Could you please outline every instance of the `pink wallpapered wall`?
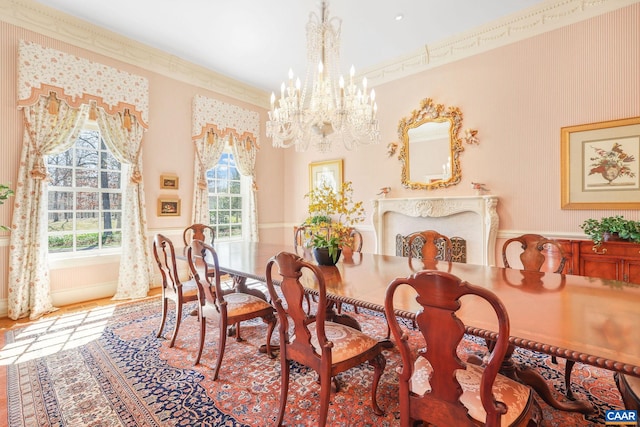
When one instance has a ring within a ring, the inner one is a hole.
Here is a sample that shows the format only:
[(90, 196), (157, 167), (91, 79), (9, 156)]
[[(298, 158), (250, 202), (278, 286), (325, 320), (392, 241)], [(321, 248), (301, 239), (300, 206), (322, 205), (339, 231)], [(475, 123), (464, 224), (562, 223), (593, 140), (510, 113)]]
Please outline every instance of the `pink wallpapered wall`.
[[(191, 139), (191, 104), (196, 93), (259, 112), (261, 122), (260, 137), (261, 149), (257, 159), (258, 199), (261, 240), (291, 241), (291, 224), (300, 223), (306, 216), (306, 204), (303, 197), (308, 190), (308, 163), (314, 161), (343, 157), (345, 179), (354, 181), (355, 197), (365, 201), (368, 218), (364, 224), (365, 250), (373, 250), (370, 201), (382, 186), (391, 186), (389, 197), (472, 195), (471, 181), (483, 182), (499, 199), (500, 231), (504, 233), (531, 232), (553, 235), (580, 235), (579, 225), (586, 217), (619, 214), (640, 220), (639, 211), (564, 211), (560, 209), (560, 127), (640, 115), (640, 3), (631, 6), (403, 79), (376, 87), (382, 143), (350, 153), (339, 147), (329, 154), (275, 150), (264, 134), (265, 110), (138, 67), (132, 66), (0, 21), (0, 161), (0, 182), (15, 181), (22, 142), (22, 117), (16, 107), (16, 63), (18, 40), (22, 38), (149, 78), (149, 128), (144, 138), (144, 173), (149, 231), (175, 231), (188, 225), (190, 214), (194, 154)], [(464, 115), (463, 128), (478, 128), (479, 146), (466, 146), (461, 156), (463, 181), (455, 187), (428, 192), (404, 190), (400, 184), (400, 163), (395, 157), (387, 158), (387, 143), (398, 140), (396, 130), (399, 119), (419, 107), (420, 100), (430, 96), (435, 102), (459, 107)], [(52, 274), (52, 292), (62, 293), (72, 288), (115, 280), (116, 268), (102, 268), (100, 277), (96, 277), (94, 267), (55, 270)], [(159, 187), (160, 173), (177, 173), (180, 177), (180, 189), (170, 194), (181, 196), (183, 209), (181, 217), (157, 217), (155, 201), (162, 192)], [(6, 299), (7, 262), (8, 252), (6, 233), (0, 233), (0, 303)], [(10, 221), (10, 208), (4, 204), (0, 209), (0, 224)]]

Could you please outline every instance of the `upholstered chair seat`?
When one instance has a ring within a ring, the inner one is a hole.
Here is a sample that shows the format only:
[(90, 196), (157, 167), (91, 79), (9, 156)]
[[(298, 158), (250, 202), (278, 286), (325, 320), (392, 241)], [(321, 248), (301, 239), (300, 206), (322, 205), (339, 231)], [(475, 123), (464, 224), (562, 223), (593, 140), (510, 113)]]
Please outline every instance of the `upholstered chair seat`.
[[(501, 426), (509, 426), (518, 422), (521, 415), (526, 412), (526, 408), (529, 402), (531, 392), (530, 388), (503, 375), (498, 375), (493, 385), (493, 392), (496, 399), (507, 406), (507, 411), (501, 418)], [(486, 412), (483, 407), (480, 398), (480, 387), (483, 371), (479, 366), (469, 363), (466, 370), (460, 369), (456, 371), (456, 378), (462, 388), (463, 392), (459, 400), (469, 410), (469, 416), (483, 424), (486, 424)], [(411, 392), (421, 396), (431, 391), (430, 379), (434, 369), (425, 357), (418, 357), (414, 364), (414, 371), (410, 381), (410, 388)]]

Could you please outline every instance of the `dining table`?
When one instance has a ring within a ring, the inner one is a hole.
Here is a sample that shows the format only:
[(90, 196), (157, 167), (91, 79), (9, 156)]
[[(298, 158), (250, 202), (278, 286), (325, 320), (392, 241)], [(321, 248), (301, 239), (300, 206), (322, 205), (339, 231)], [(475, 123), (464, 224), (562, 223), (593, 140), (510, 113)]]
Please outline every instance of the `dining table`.
[[(545, 272), (536, 272), (492, 266), (452, 262), (433, 262), (426, 265), (419, 259), (369, 253), (354, 253), (342, 257), (335, 266), (319, 266), (325, 279), (327, 299), (383, 312), (387, 285), (396, 278), (408, 276), (425, 269), (446, 271), (469, 283), (489, 289), (497, 295), (507, 309), (510, 322), (510, 346), (531, 350), (617, 372), (640, 377), (640, 285), (600, 278)], [(247, 292), (246, 279), (266, 281), (266, 267), (270, 258), (282, 251), (295, 253), (315, 264), (310, 249), (296, 248), (292, 245), (245, 241), (227, 242), (214, 243), (220, 270), (234, 277), (235, 286)], [(458, 315), (465, 324), (467, 333), (491, 341), (497, 337), (497, 321), (489, 305), (475, 301), (465, 295)], [(557, 409), (590, 413), (592, 407), (588, 402), (577, 400), (558, 400), (538, 373), (530, 369), (515, 369), (512, 364), (509, 374), (532, 386), (546, 402)], [(420, 306), (415, 300), (415, 294), (407, 288), (398, 290), (394, 299), (395, 314), (412, 320)], [(318, 293), (317, 283), (312, 280), (302, 280), (306, 291), (312, 295)], [(260, 293), (256, 288), (248, 291)], [(274, 282), (279, 277), (275, 271)]]

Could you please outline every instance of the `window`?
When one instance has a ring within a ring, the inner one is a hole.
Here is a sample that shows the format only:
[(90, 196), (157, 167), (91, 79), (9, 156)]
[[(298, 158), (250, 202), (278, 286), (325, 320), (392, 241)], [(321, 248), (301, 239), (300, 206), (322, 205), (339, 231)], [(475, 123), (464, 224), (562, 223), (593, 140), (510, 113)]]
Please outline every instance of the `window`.
[(48, 188), (48, 248), (50, 253), (70, 253), (82, 251), (98, 251), (110, 248), (119, 248), (121, 244), (122, 200), (122, 165), (109, 151), (95, 125), (91, 127), (87, 124), (73, 146), (63, 153), (47, 156), (48, 169), (51, 179)]
[(243, 236), (244, 211), (243, 206), (243, 190), (246, 186), (236, 166), (234, 156), (229, 152), (223, 152), (217, 166), (207, 171), (209, 210), (209, 223), (216, 228), (216, 239), (231, 240), (240, 240)]

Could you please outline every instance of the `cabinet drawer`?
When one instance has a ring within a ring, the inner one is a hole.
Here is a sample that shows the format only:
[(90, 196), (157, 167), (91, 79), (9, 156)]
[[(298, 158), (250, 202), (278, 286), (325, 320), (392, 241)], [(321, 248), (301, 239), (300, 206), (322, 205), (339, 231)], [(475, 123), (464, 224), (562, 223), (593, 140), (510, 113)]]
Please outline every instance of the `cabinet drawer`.
[(594, 254), (606, 256), (640, 258), (640, 244), (632, 244), (625, 242), (617, 243), (619, 242), (605, 242), (598, 246), (596, 246), (590, 241), (580, 242), (580, 255), (592, 255)]

